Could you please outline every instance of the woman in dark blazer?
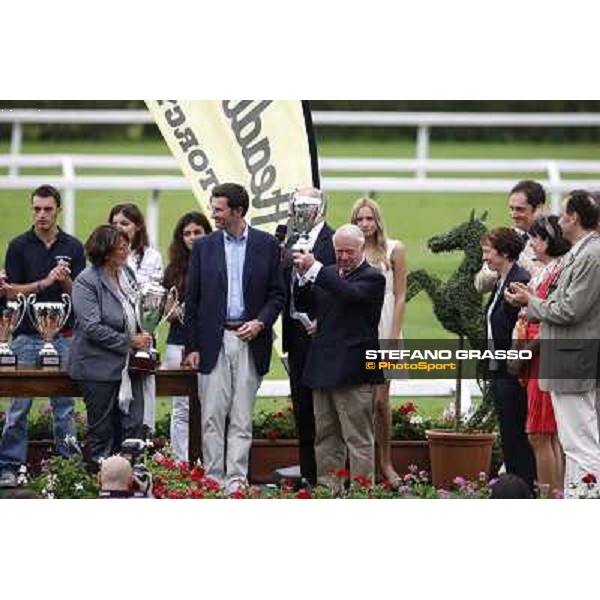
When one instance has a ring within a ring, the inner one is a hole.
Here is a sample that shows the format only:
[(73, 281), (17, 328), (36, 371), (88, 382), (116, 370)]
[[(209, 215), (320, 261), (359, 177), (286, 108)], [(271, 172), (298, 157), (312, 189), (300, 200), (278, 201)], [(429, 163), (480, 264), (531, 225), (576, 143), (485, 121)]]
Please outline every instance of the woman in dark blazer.
[(129, 243), (127, 237), (112, 225), (101, 225), (91, 234), (84, 248), (91, 265), (78, 276), (73, 285), (72, 300), (76, 321), (67, 370), (71, 378), (77, 382), (83, 394), (87, 412), (88, 430), (88, 461), (92, 470), (97, 469), (98, 461), (118, 451), (122, 439), (142, 436), (143, 399), (142, 380), (132, 376), (129, 391), (133, 390), (124, 412), (122, 381), (129, 353), (135, 349), (148, 349), (153, 341), (150, 334), (137, 332), (132, 302), (132, 286), (135, 280), (126, 263), (129, 252)]
[[(504, 297), (504, 290), (513, 282), (529, 283), (530, 274), (516, 263), (524, 247), (524, 242), (519, 233), (512, 229), (502, 227), (488, 231), (481, 239), (484, 261), (491, 270), (497, 273), (499, 277), (489, 299), (485, 312), (488, 348), (496, 350), (509, 350), (512, 345), (513, 331), (518, 317), (519, 307), (509, 304)], [(527, 396), (525, 388), (521, 387), (516, 377), (508, 372), (505, 360), (491, 361), (489, 366), (492, 376), (492, 388), (499, 425), (502, 449), (506, 471), (519, 476), (533, 489), (535, 475), (535, 460), (525, 430), (527, 415)]]

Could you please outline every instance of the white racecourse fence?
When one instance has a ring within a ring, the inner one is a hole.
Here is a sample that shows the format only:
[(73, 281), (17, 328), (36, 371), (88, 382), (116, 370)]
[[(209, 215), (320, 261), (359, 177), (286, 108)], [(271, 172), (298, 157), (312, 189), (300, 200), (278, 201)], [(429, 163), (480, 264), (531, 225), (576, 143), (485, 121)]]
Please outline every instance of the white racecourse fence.
[[(553, 211), (557, 210), (560, 194), (575, 188), (600, 189), (600, 160), (564, 160), (542, 159), (511, 160), (499, 159), (428, 159), (431, 127), (558, 127), (600, 127), (600, 113), (441, 113), (419, 112), (316, 112), (312, 114), (315, 125), (340, 126), (417, 127), (416, 155), (415, 159), (371, 158), (324, 158), (319, 161), (321, 172), (352, 173), (352, 176), (323, 176), (322, 188), (327, 191), (506, 193), (514, 184), (515, 178), (482, 178), (480, 174), (545, 173), (545, 178), (535, 177), (551, 192)], [(159, 195), (162, 190), (189, 190), (190, 186), (182, 176), (173, 158), (169, 156), (95, 155), (22, 155), (23, 125), (37, 123), (136, 124), (150, 124), (154, 121), (146, 110), (16, 110), (0, 109), (0, 123), (12, 123), (10, 154), (0, 156), (0, 168), (7, 168), (7, 175), (0, 175), (0, 189), (30, 189), (47, 182), (50, 176), (22, 175), (21, 168), (57, 168), (61, 174), (52, 177), (52, 183), (64, 192), (64, 227), (68, 232), (75, 233), (75, 195), (77, 190), (145, 190), (149, 192), (147, 219), (149, 237), (154, 245), (158, 241)], [(455, 380), (417, 381), (392, 381), (392, 395), (424, 396), (449, 395), (454, 392)], [(173, 171), (178, 175), (81, 175), (76, 171), (83, 168), (112, 171), (119, 170)], [(281, 396), (289, 394), (288, 381), (265, 381), (259, 390), (262, 396)], [(463, 386), (463, 410), (469, 410), (471, 396), (481, 393), (473, 380)], [(427, 177), (441, 172), (445, 176)], [(400, 178), (399, 173), (413, 174)], [(586, 174), (585, 178), (572, 177)]]

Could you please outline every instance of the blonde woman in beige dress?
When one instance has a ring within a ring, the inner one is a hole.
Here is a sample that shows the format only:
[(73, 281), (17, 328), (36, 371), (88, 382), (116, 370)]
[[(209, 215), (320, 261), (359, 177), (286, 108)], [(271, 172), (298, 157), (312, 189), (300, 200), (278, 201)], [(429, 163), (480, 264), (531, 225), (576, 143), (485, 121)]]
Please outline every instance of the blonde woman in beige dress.
[[(365, 236), (365, 251), (367, 261), (373, 266), (381, 269), (386, 278), (385, 296), (379, 326), (379, 339), (400, 340), (404, 314), (406, 287), (406, 261), (404, 244), (398, 241), (387, 239), (380, 207), (372, 198), (365, 197), (357, 200), (352, 209), (351, 222), (359, 227)], [(396, 488), (401, 480), (392, 463), (390, 443), (392, 424), (390, 401), (390, 382), (388, 379), (384, 384), (377, 386), (375, 394), (375, 431), (379, 454), (381, 473)]]

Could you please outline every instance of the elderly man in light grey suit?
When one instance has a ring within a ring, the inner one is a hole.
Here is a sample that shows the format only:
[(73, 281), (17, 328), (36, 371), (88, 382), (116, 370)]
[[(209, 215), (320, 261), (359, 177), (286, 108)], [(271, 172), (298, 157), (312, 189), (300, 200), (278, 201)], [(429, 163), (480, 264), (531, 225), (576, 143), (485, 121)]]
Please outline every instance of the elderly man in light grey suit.
[(600, 362), (600, 236), (597, 231), (600, 214), (600, 208), (589, 192), (579, 190), (569, 193), (563, 204), (559, 222), (565, 237), (572, 245), (572, 249), (563, 259), (555, 290), (551, 290), (547, 300), (530, 295), (522, 284), (511, 284), (511, 289), (505, 293), (508, 300), (528, 306), (528, 318), (541, 321), (540, 389), (551, 392), (560, 441), (566, 455), (565, 496), (574, 496), (582, 485), (582, 477), (591, 472), (600, 483), (600, 446), (599, 427), (600, 391), (598, 387), (598, 366)]

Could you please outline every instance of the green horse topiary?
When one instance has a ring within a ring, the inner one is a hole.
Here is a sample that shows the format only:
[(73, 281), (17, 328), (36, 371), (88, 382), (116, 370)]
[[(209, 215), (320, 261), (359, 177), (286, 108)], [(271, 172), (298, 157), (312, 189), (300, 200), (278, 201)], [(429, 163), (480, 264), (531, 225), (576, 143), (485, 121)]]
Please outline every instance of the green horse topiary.
[[(467, 339), (472, 349), (480, 349), (487, 338), (482, 297), (474, 288), (474, 278), (482, 266), (482, 256), (480, 240), (487, 229), (484, 223), (487, 216), (487, 210), (477, 219), (473, 209), (469, 219), (445, 234), (437, 235), (428, 240), (428, 247), (433, 253), (460, 251), (464, 252), (464, 258), (454, 273), (445, 282), (422, 269), (410, 272), (407, 277), (407, 302), (424, 289), (432, 301), (434, 314), (444, 328), (458, 336), (460, 348)], [(469, 419), (468, 426), (473, 427), (486, 428), (491, 426), (492, 405), (490, 389), (485, 364), (478, 365), (478, 379), (483, 395), (483, 401), (476, 413)], [(459, 361), (455, 399), (455, 412), (457, 429), (460, 423), (460, 411), (461, 374)]]

